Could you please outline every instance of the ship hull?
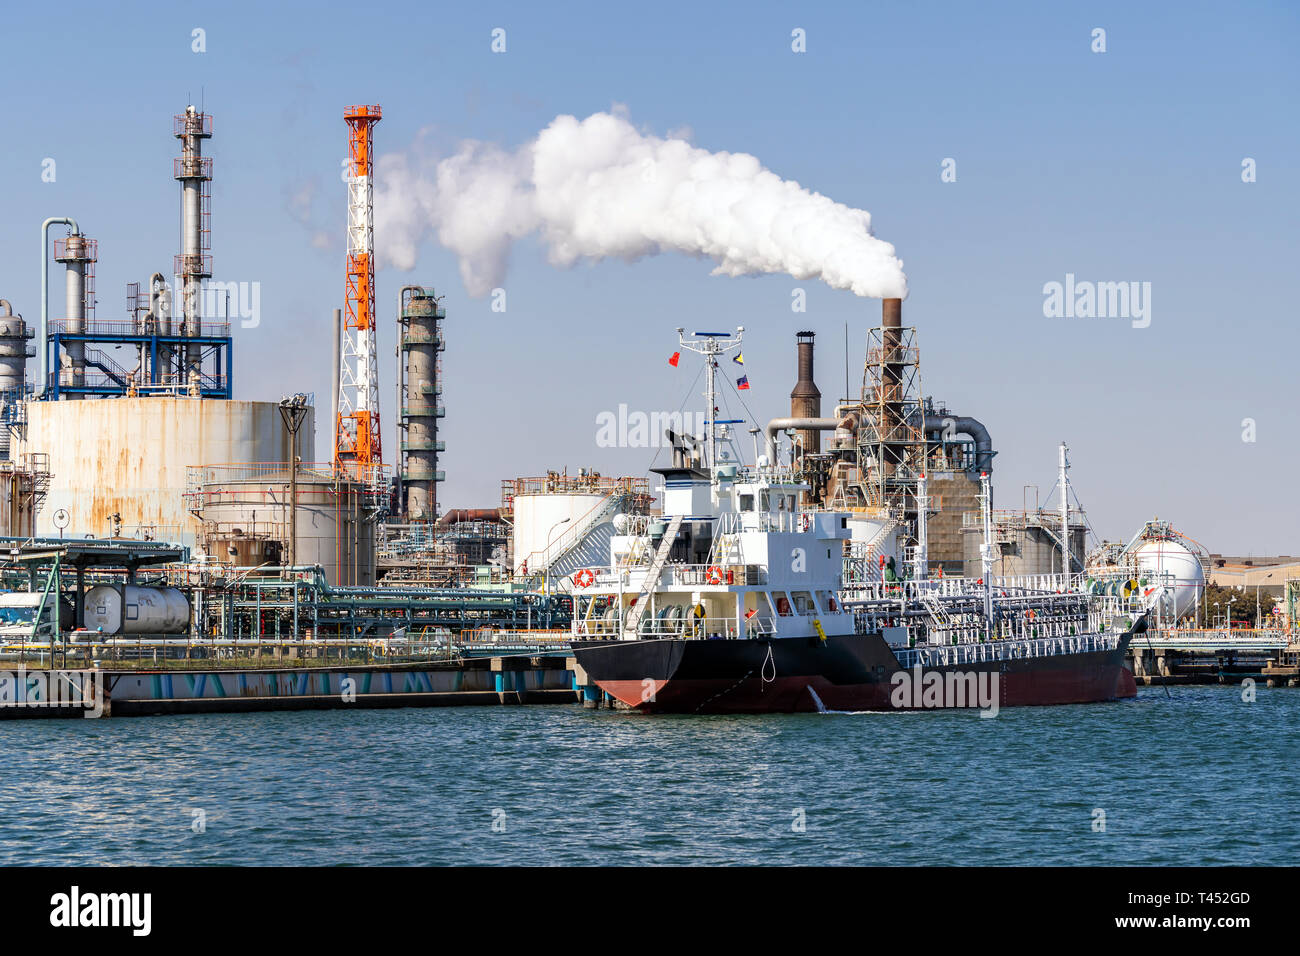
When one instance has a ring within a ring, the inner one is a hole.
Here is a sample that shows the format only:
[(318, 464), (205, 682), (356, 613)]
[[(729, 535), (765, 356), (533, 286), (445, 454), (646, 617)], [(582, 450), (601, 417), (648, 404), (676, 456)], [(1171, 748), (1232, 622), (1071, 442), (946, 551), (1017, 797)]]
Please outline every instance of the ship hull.
[(730, 641), (664, 640), (577, 642), (572, 645), (577, 662), (591, 682), (628, 709), (654, 713), (790, 713), (822, 710), (877, 711), (981, 707), (987, 710), (1005, 707), (1099, 702), (1136, 696), (1136, 683), (1123, 662), (1129, 636), (1125, 635), (1115, 649), (905, 670), (880, 634)]

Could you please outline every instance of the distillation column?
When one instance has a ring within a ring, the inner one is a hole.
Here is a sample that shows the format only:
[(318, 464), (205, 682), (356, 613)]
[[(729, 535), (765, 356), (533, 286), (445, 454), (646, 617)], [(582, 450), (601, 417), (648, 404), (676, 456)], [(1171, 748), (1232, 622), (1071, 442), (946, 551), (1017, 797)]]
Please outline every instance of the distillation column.
[[(64, 239), (55, 241), (55, 260), (65, 265), (65, 315), (62, 331), (72, 335), (85, 334), (87, 313), (92, 307), (94, 264), (97, 258), (97, 242), (84, 236), (71, 234)], [(85, 386), (86, 355), (84, 342), (71, 341), (64, 344), (63, 368), (70, 374), (64, 376), (60, 370), (60, 382), (75, 389)], [(67, 396), (71, 399), (81, 399), (83, 395), (75, 391)]]
[[(210, 184), (212, 176), (212, 160), (202, 157), (202, 141), (212, 136), (212, 116), (188, 106), (185, 113), (174, 116), (174, 136), (182, 141), (182, 156), (174, 161), (174, 178), (181, 183), (181, 230), (182, 252), (174, 258), (174, 270), (181, 287), (180, 334), (186, 336), (200, 336), (202, 282), (212, 275), (210, 249)], [(201, 363), (201, 348), (197, 345), (185, 347), (177, 383), (184, 384)]]
[(26, 326), (22, 316), (13, 313), (11, 305), (7, 300), (0, 299), (0, 355), (0, 460), (8, 460), (10, 456), (10, 423), (26, 397), (24, 393), (28, 341), (34, 334)]
[(437, 483), (443, 476), (438, 470), (438, 456), (445, 446), (438, 438), (438, 419), (446, 413), (440, 402), (442, 387), (439, 353), (444, 349), (441, 321), (446, 315), (431, 289), (408, 285), (401, 291), (399, 307), (400, 416), (399, 427), (402, 431), (400, 478), (404, 493), (403, 507), (409, 522), (433, 522), (437, 513)]

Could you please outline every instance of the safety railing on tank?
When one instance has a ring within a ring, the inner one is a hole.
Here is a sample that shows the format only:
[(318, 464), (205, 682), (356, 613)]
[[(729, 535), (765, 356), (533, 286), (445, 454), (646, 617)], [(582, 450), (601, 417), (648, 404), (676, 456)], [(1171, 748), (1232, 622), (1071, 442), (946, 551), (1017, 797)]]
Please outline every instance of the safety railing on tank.
[(173, 319), (173, 331), (168, 332), (161, 329), (157, 320), (149, 323), (142, 317), (138, 319), (114, 319), (88, 318), (80, 323), (81, 328), (74, 332), (71, 321), (66, 319), (52, 319), (49, 323), (50, 334), (96, 336), (125, 336), (177, 338), (197, 337), (202, 338), (229, 338), (231, 334), (231, 322), (223, 320), (199, 320), (197, 335), (184, 335), (180, 330), (180, 318)]

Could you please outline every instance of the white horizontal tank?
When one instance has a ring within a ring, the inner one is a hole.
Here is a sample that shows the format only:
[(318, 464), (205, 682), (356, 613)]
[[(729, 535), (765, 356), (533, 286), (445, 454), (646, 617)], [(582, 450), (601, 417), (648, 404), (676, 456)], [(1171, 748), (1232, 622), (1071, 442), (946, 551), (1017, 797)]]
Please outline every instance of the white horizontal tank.
[(182, 634), (188, 632), (190, 620), (190, 603), (180, 589), (165, 587), (142, 587), (131, 585), (100, 585), (88, 589), (84, 601), (84, 625), (87, 630), (101, 632), (106, 635), (153, 635)]

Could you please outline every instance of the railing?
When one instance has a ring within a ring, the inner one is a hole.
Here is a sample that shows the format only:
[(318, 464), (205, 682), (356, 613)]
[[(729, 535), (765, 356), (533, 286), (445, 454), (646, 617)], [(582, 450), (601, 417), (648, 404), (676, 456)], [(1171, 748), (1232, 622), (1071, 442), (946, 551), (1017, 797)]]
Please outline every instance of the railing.
[[(755, 639), (770, 636), (776, 633), (775, 621), (757, 617), (737, 623), (736, 618), (683, 618), (674, 622), (646, 617), (637, 628), (638, 637), (642, 639), (688, 639), (697, 640), (720, 639)], [(583, 639), (615, 639), (621, 637), (623, 630), (620, 622), (601, 619), (576, 622), (574, 627), (575, 635)]]
[(895, 655), (903, 668), (910, 668), (918, 664), (922, 667), (956, 666), (1083, 653), (1113, 651), (1119, 646), (1120, 634), (1090, 634), (1081, 636), (1022, 640), (995, 641), (980, 643), (960, 643), (955, 645), (925, 646), (896, 650)]
[[(207, 497), (229, 493), (224, 487), (230, 484), (272, 481), (279, 487), (286, 486), (291, 478), (286, 463), (270, 462), (188, 466), (186, 472), (186, 486), (184, 494), (189, 510), (194, 511), (204, 506)], [(337, 471), (332, 463), (301, 463), (297, 466), (297, 481), (302, 482), (332, 482), (338, 478), (346, 482), (356, 482), (362, 502), (370, 507), (379, 507), (387, 500), (391, 465), (346, 463)], [(265, 494), (260, 488), (251, 487), (236, 493)]]
[(178, 338), (194, 337), (207, 338), (229, 338), (231, 333), (231, 323), (227, 321), (204, 320), (200, 322), (197, 336), (183, 336), (179, 330), (180, 318), (174, 319), (176, 332), (164, 333), (156, 329), (148, 330), (144, 318), (139, 320), (93, 319), (89, 318), (80, 323), (82, 328), (74, 333), (68, 319), (52, 319), (49, 323), (50, 333), (66, 335), (77, 334), (92, 337), (100, 335)]
[[(848, 590), (852, 591), (851, 601), (893, 600), (924, 600), (929, 597), (972, 597), (984, 594), (984, 584), (977, 579), (962, 577), (948, 577), (923, 580), (909, 579), (887, 582), (877, 580), (854, 583)], [(1078, 589), (1078, 575), (1074, 587), (1067, 587), (1061, 575), (1027, 575), (995, 579), (992, 585), (993, 595), (996, 601), (1065, 597), (1082, 600), (1089, 596)]]
[(627, 494), (648, 495), (648, 481), (643, 478), (609, 478), (598, 474), (586, 475), (572, 475), (553, 474), (542, 477), (527, 477), (504, 480), (502, 484), (502, 506), (508, 510), (513, 510), (513, 497), (529, 494), (577, 493), (606, 495), (615, 494)]
[[(641, 590), (652, 590), (659, 587), (690, 586), (758, 586), (768, 584), (768, 569), (760, 565), (727, 565), (667, 564), (661, 569), (656, 581), (650, 583), (650, 589), (641, 584)], [(625, 574), (633, 575), (640, 571), (647, 571), (651, 564), (646, 563), (625, 565), (615, 572), (603, 571), (596, 574), (595, 586), (603, 588), (617, 588), (621, 577), (626, 584), (628, 580)]]
[(1249, 629), (1245, 628), (1231, 629), (1158, 629), (1152, 628), (1138, 642), (1138, 646), (1144, 648), (1148, 646), (1169, 649), (1217, 648), (1226, 650), (1239, 649), (1278, 649), (1288, 647), (1291, 640), (1282, 629)]
[(744, 531), (779, 532), (805, 533), (815, 530), (815, 512), (803, 511), (779, 511), (775, 512), (760, 511), (756, 512), (725, 512), (718, 517), (717, 534), (735, 534)]

